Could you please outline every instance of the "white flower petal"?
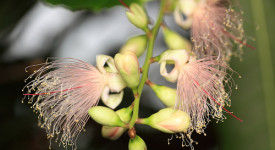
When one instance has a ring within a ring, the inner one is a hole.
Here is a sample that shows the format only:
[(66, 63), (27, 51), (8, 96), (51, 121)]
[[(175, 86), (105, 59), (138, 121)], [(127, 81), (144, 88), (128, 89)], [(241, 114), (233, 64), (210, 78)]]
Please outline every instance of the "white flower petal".
[(126, 87), (126, 85), (122, 78), (121, 78), (120, 74), (116, 73), (108, 73), (107, 76), (108, 84), (107, 82), (109, 89), (110, 87), (110, 91), (115, 92), (119, 92)]
[(160, 74), (167, 80), (171, 82), (176, 82), (178, 77), (179, 72), (177, 68), (176, 70), (175, 66), (172, 71), (169, 73), (167, 72), (166, 65), (166, 61), (162, 61), (160, 64)]
[(109, 87), (105, 87), (102, 93), (102, 94), (101, 98), (104, 104), (112, 109), (115, 109), (121, 102), (122, 101), (124, 92), (122, 91), (118, 94), (109, 94)]
[(96, 57), (96, 61), (97, 67), (100, 72), (104, 74), (106, 73), (106, 68), (105, 70), (104, 66), (107, 62), (108, 67), (110, 68), (111, 72), (116, 73), (117, 71), (117, 69), (116, 69), (114, 61), (112, 57), (105, 55), (97, 55)]

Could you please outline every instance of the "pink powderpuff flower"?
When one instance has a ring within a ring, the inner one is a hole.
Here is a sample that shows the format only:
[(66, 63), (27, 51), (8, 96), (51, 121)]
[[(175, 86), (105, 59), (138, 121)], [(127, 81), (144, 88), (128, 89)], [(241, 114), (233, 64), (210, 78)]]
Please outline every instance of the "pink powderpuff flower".
[(60, 141), (59, 145), (63, 145), (64, 147), (71, 146), (72, 148), (76, 148), (75, 144), (80, 132), (83, 130), (85, 125), (89, 118), (88, 111), (89, 109), (97, 104), (104, 88), (108, 83), (108, 77), (93, 66), (83, 61), (75, 59), (70, 58), (66, 59), (62, 59), (44, 63), (41, 68), (34, 72), (28, 79), (36, 75), (35, 79), (29, 82), (22, 90), (27, 90), (24, 99), (29, 98), (28, 103), (31, 104), (35, 112), (39, 114), (39, 126), (46, 129), (47, 136), (50, 140), (50, 146), (52, 138), (56, 136), (55, 141)]
[[(225, 62), (211, 58), (205, 58), (197, 60), (191, 57), (189, 60), (189, 62), (183, 65), (179, 73), (177, 85), (177, 92), (178, 98), (176, 102), (176, 108), (188, 113), (192, 119), (192, 128), (198, 133), (204, 133), (204, 129), (210, 120), (209, 116), (211, 116), (219, 121), (225, 119), (225, 117), (223, 114), (223, 109), (234, 117), (241, 121), (241, 120), (225, 109), (225, 105), (230, 106), (230, 100), (231, 86), (235, 83), (231, 79), (231, 75), (225, 72), (228, 69), (230, 69)], [(224, 91), (227, 84), (229, 88), (229, 92)]]
[[(191, 138), (191, 134), (194, 130), (198, 133), (204, 133), (204, 130), (210, 120), (210, 115), (218, 121), (226, 118), (223, 114), (223, 110), (227, 112), (237, 119), (242, 121), (226, 109), (225, 110), (225, 105), (230, 106), (230, 100), (231, 86), (234, 85), (231, 75), (226, 72), (228, 70), (232, 71), (224, 61), (219, 60), (215, 59), (218, 57), (209, 57), (201, 59), (196, 59), (195, 57), (191, 56), (184, 50), (168, 50), (161, 54), (160, 64), (161, 62), (161, 74), (169, 81), (177, 81), (177, 98), (175, 108), (183, 111), (187, 113), (191, 118), (191, 126), (186, 133), (190, 139)], [(162, 66), (171, 61), (173, 61), (175, 65), (174, 69), (169, 73), (167, 73), (166, 69)], [(229, 86), (229, 92), (225, 92), (225, 86)]]
[[(178, 24), (185, 28), (191, 28), (191, 40), (193, 44), (193, 51), (198, 58), (203, 58), (209, 56), (218, 56), (225, 61), (229, 62), (232, 55), (234, 55), (241, 58), (241, 56), (243, 53), (242, 47), (244, 45), (253, 49), (255, 48), (247, 44), (245, 39), (243, 27), (243, 21), (241, 17), (241, 13), (232, 8), (230, 2), (227, 0), (179, 0), (179, 5), (175, 12), (175, 18)], [(188, 18), (184, 21), (180, 13), (181, 11)], [(235, 52), (231, 50), (236, 49)]]

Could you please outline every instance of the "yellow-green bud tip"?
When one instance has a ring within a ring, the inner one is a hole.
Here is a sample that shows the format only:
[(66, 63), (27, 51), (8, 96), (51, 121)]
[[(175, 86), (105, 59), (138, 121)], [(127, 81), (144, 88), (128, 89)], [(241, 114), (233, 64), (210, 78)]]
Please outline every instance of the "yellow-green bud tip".
[(143, 139), (136, 135), (135, 138), (129, 140), (129, 148), (128, 146), (129, 150), (147, 150), (147, 148), (145, 142), (144, 143)]
[(143, 119), (143, 123), (148, 125), (163, 132), (168, 133), (173, 133), (184, 132), (190, 127), (191, 121), (191, 120), (187, 113), (184, 112), (180, 110), (175, 110), (171, 108), (165, 108), (154, 114), (149, 117), (150, 118)]
[(122, 78), (125, 82), (127, 86), (133, 89), (137, 87), (139, 85), (140, 77), (139, 66), (137, 57), (133, 52), (129, 51), (124, 51), (126, 52), (116, 54), (114, 59), (115, 61), (116, 68), (117, 68)]
[(171, 107), (171, 108), (175, 106), (176, 97), (177, 97), (176, 91), (177, 90), (169, 87), (168, 87), (160, 85), (155, 84), (151, 82), (150, 81), (151, 85), (150, 83), (149, 85), (155, 93), (158, 98), (162, 101), (165, 106), (170, 107)]
[(134, 52), (136, 55), (138, 57), (142, 55), (146, 49), (147, 43), (147, 36), (145, 35), (138, 35), (140, 36), (136, 36), (132, 37), (126, 41), (126, 42), (121, 49), (120, 52), (122, 52), (122, 53), (129, 50), (130, 51)]
[(116, 127), (114, 126), (123, 127), (125, 126), (125, 124), (115, 112), (111, 109), (106, 107), (100, 106), (95, 106), (95, 107), (90, 108), (88, 112), (91, 117), (95, 121), (100, 124), (107, 126)]
[(146, 13), (144, 9), (139, 5), (135, 3), (132, 3), (130, 6), (130, 11), (126, 12), (126, 14), (130, 22), (137, 27), (141, 29), (146, 30), (147, 28), (148, 22), (148, 18)]
[(191, 52), (191, 42), (184, 37), (183, 37), (177, 33), (164, 26), (162, 29), (163, 31), (165, 41), (168, 47), (173, 50), (184, 49), (190, 52)]

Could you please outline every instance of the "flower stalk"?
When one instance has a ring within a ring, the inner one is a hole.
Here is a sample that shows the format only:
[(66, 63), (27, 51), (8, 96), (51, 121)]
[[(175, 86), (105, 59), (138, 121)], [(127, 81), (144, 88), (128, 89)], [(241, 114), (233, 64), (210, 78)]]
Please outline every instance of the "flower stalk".
[(133, 115), (129, 125), (130, 130), (133, 127), (135, 123), (138, 118), (139, 108), (140, 96), (141, 94), (145, 83), (148, 78), (149, 66), (150, 68), (151, 61), (150, 61), (152, 57), (153, 51), (154, 46), (157, 34), (159, 30), (160, 26), (162, 22), (165, 11), (165, 0), (161, 0), (160, 6), (160, 10), (158, 18), (156, 23), (152, 30), (151, 30), (149, 34), (147, 34), (149, 42), (148, 43), (148, 48), (145, 61), (143, 66), (142, 68), (143, 72), (141, 80), (139, 85), (137, 89), (133, 90), (133, 92), (135, 96), (134, 104)]

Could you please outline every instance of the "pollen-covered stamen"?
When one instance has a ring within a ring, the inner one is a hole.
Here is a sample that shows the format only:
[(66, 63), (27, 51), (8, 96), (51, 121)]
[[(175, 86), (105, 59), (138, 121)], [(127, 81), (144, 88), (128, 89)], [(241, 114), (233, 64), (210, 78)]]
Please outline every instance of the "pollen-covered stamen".
[[(245, 42), (244, 30), (243, 29), (243, 22), (241, 17), (241, 13), (237, 12), (235, 9), (231, 8), (230, 4), (226, 4), (221, 0), (213, 1), (207, 0), (205, 1), (199, 1), (199, 2), (192, 16), (193, 19), (192, 24), (191, 35), (191, 39), (193, 43), (193, 50), (199, 58), (203, 58), (209, 56), (218, 56), (222, 59), (228, 62), (233, 54), (234, 55), (241, 58), (241, 56), (243, 53), (243, 49), (242, 49), (244, 45), (248, 47), (253, 49), (253, 47), (249, 45)], [(237, 50), (233, 51), (233, 48)], [(237, 44), (235, 48), (235, 44)]]
[[(221, 109), (223, 109), (235, 118), (239, 120), (240, 122), (244, 121), (242, 120), (241, 119), (237, 117), (225, 108), (212, 97), (203, 87), (202, 89), (213, 101), (217, 104), (223, 108)], [(197, 85), (200, 86), (200, 84), (195, 80), (194, 80)]]
[(103, 89), (107, 82), (105, 76), (99, 72), (96, 68), (86, 62), (74, 59), (62, 59), (43, 64), (41, 68), (34, 72), (28, 79), (32, 78), (33, 76), (37, 76), (25, 86), (23, 90), (26, 90), (24, 99), (28, 99), (28, 103), (32, 104), (33, 111), (39, 114), (39, 126), (46, 129), (47, 135), (51, 142), (52, 138), (56, 137), (55, 141), (66, 148), (69, 146), (75, 149), (75, 144), (78, 136), (84, 129), (84, 127), (89, 118), (88, 111), (89, 109), (97, 104)]
[[(43, 93), (33, 94), (22, 94), (25, 95), (39, 95), (52, 94), (60, 92), (63, 92), (71, 90), (80, 88), (85, 86), (88, 84), (84, 84), (86, 85), (83, 85), (71, 88), (60, 91), (55, 91), (47, 93)], [(92, 83), (87, 83), (90, 84)]]
[[(189, 62), (181, 67), (178, 79), (177, 88), (177, 93), (178, 97), (175, 108), (186, 112), (190, 115), (192, 124), (190, 128), (187, 133), (191, 135), (194, 129), (198, 133), (204, 133), (204, 130), (210, 120), (210, 115), (218, 121), (221, 121), (226, 118), (223, 114), (224, 106), (226, 105), (230, 106), (230, 102), (231, 86), (234, 85), (231, 75), (226, 72), (227, 69), (231, 70), (224, 61), (216, 60), (215, 57), (209, 57), (202, 59), (196, 60), (191, 57)], [(229, 86), (229, 92), (225, 92), (225, 86)], [(228, 111), (230, 114), (233, 114)]]
[(249, 48), (253, 50), (257, 49), (251, 45), (248, 44), (242, 40), (239, 39), (233, 35), (224, 30), (221, 30), (224, 34), (236, 41), (239, 42), (239, 43), (244, 45)]

